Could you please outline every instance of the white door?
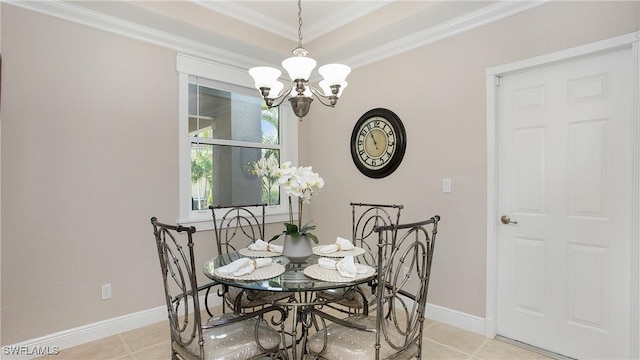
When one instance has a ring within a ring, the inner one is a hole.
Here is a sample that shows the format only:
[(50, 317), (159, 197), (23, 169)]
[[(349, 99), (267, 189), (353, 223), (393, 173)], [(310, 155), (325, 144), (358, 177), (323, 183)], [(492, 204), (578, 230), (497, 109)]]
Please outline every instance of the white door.
[(512, 223), (498, 225), (497, 263), (497, 334), (571, 357), (617, 359), (630, 357), (630, 266), (631, 234), (633, 77), (631, 50), (616, 50), (610, 52), (503, 77), (497, 90), (499, 213), (510, 217)]

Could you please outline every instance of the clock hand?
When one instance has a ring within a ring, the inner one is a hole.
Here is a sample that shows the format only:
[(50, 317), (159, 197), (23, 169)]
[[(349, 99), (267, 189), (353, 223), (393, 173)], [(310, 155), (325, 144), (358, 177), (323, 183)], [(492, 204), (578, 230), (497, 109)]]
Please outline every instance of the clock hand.
[(378, 145), (375, 139), (374, 132), (371, 132), (371, 137), (375, 146), (376, 150), (379, 150)]

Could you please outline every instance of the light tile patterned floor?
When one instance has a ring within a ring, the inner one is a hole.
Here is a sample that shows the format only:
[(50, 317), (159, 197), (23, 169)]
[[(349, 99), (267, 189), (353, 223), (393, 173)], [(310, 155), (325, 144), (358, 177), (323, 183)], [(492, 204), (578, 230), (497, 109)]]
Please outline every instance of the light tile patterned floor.
[[(460, 359), (482, 360), (497, 359), (515, 360), (520, 359), (551, 359), (537, 353), (496, 340), (488, 339), (481, 335), (438, 322), (427, 320), (425, 324), (423, 348), (423, 359), (453, 360)], [(43, 358), (39, 360), (170, 360), (169, 335), (168, 322), (161, 322), (82, 345), (61, 351), (58, 355)]]

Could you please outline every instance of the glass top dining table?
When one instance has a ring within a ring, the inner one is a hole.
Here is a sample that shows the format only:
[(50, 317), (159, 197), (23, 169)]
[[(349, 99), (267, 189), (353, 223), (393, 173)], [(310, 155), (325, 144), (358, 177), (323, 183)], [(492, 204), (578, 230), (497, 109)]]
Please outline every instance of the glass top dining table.
[[(365, 276), (359, 276), (355, 279), (343, 279), (328, 281), (310, 277), (305, 274), (305, 269), (318, 263), (319, 255), (314, 254), (301, 263), (294, 263), (284, 256), (277, 256), (271, 257), (274, 263), (284, 267), (284, 272), (279, 275), (268, 279), (254, 280), (245, 280), (237, 278), (232, 278), (222, 277), (215, 273), (215, 269), (219, 268), (243, 257), (246, 257), (237, 251), (233, 251), (213, 258), (205, 262), (203, 266), (203, 272), (209, 278), (223, 284), (239, 288), (262, 291), (291, 292), (313, 292), (332, 289), (352, 287), (369, 281), (375, 278), (375, 271), (369, 273)], [(354, 257), (356, 263), (364, 264), (369, 266), (375, 270), (375, 261), (373, 255), (366, 250), (364, 254)]]
[[(353, 258), (356, 263), (367, 265), (368, 271), (364, 274), (358, 274), (355, 279), (340, 277), (335, 270), (327, 270), (318, 268), (318, 260), (321, 256), (314, 254), (301, 263), (294, 263), (284, 256), (269, 256), (274, 263), (267, 267), (275, 269), (274, 276), (254, 276), (259, 279), (248, 279), (220, 276), (215, 270), (221, 267), (230, 264), (234, 261), (247, 256), (241, 254), (242, 249), (239, 251), (235, 251), (220, 255), (205, 262), (203, 266), (204, 274), (209, 278), (227, 286), (244, 289), (249, 292), (258, 291), (264, 291), (293, 293), (294, 297), (288, 297), (282, 301), (275, 300), (275, 303), (294, 310), (286, 313), (292, 315), (290, 334), (292, 339), (290, 344), (285, 343), (284, 347), (290, 350), (292, 359), (304, 358), (304, 350), (309, 327), (314, 323), (308, 319), (312, 316), (310, 311), (319, 305), (328, 304), (341, 298), (328, 298), (318, 295), (326, 290), (353, 288), (360, 284), (366, 283), (375, 278), (376, 274), (374, 254), (366, 250)], [(349, 291), (343, 291), (343, 296), (348, 295)], [(302, 325), (300, 329), (300, 337), (298, 331), (299, 325)], [(329, 280), (321, 280), (326, 276)], [(260, 272), (260, 268), (253, 271)], [(339, 257), (333, 259), (339, 261)]]

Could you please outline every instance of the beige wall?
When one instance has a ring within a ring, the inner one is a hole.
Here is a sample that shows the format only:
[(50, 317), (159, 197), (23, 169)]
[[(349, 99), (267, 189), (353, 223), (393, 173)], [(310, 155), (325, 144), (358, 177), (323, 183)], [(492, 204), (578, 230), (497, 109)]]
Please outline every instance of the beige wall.
[[(326, 186), (311, 206), (311, 217), (317, 222), (319, 235), (329, 239), (337, 228), (343, 234), (349, 234), (349, 201), (362, 201), (404, 204), (403, 221), (412, 221), (438, 214), (442, 216), (436, 248), (428, 302), (481, 317), (485, 316), (486, 226), (486, 114), (485, 69), (491, 67), (635, 31), (639, 29), (638, 2), (552, 2), (512, 17), (392, 58), (353, 71), (348, 80), (349, 86), (335, 109), (327, 109), (315, 104), (304, 124), (308, 129), (309, 162), (325, 178)], [(395, 111), (403, 121), (408, 137), (406, 155), (400, 167), (387, 178), (374, 180), (361, 175), (354, 166), (349, 153), (349, 139), (354, 124), (363, 113), (374, 107), (384, 107)], [(442, 178), (452, 179), (452, 193), (442, 193)]]
[[(2, 149), (2, 285), (2, 344), (8, 344), (162, 305), (163, 295), (149, 219), (153, 215), (172, 221), (178, 217), (177, 136), (177, 77), (174, 52), (119, 36), (30, 12), (2, 3), (3, 100)], [(100, 301), (100, 285), (112, 283), (113, 299)]]
[[(177, 77), (173, 51), (30, 12), (2, 3), (2, 35), (3, 75), (1, 151), (1, 228), (2, 345), (11, 344), (51, 333), (163, 305), (161, 286), (149, 219), (152, 215), (171, 220), (178, 218), (177, 139)], [(300, 165), (311, 165), (325, 178), (327, 185), (309, 208), (323, 242), (349, 233), (349, 201), (404, 203), (405, 222), (439, 213), (443, 218), (435, 260), (429, 302), (483, 318), (485, 305), (486, 206), (485, 68), (638, 30), (638, 2), (564, 2), (544, 5), (510, 18), (390, 59), (354, 70), (343, 98), (334, 110), (315, 105), (301, 126)], [(387, 179), (373, 180), (358, 174), (349, 155), (349, 139), (353, 125), (361, 114), (374, 107), (392, 108), (403, 120), (408, 132), (407, 152), (402, 166)], [(197, 233), (198, 248), (205, 254), (214, 251), (209, 232)], [(112, 283), (113, 300), (100, 301), (100, 284)], [(441, 178), (452, 178), (452, 194), (441, 193)], [(267, 230), (273, 233), (281, 229), (274, 225)]]
[[(2, 245), (1, 236), (1, 225), (2, 221), (1, 214), (1, 195), (0, 197), (0, 278), (1, 280), (2, 258), (2, 254), (1, 247), (2, 249), (1, 243)], [(2, 321), (2, 311), (1, 313), (2, 305), (2, 288), (0, 285), (0, 339), (2, 339), (2, 334), (1, 327)], [(1, 11), (2, 7), (0, 5), (0, 50), (1, 48), (1, 40), (2, 38), (1, 33), (2, 23), (1, 19), (2, 19)], [(0, 108), (0, 140), (1, 138), (1, 129), (2, 125), (1, 114), (1, 105)], [(1, 51), (0, 53), (0, 80), (1, 78), (2, 71), (1, 66)], [(1, 80), (0, 83), (0, 101), (2, 97), (1, 94), (2, 93), (1, 88)], [(1, 188), (1, 167), (0, 169), (0, 190)], [(1, 148), (1, 139), (0, 141), (0, 150)], [(0, 158), (1, 156), (1, 150), (0, 152)]]

